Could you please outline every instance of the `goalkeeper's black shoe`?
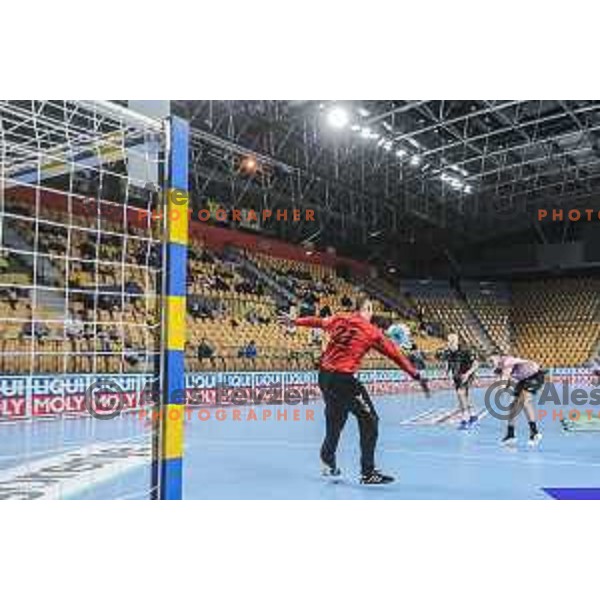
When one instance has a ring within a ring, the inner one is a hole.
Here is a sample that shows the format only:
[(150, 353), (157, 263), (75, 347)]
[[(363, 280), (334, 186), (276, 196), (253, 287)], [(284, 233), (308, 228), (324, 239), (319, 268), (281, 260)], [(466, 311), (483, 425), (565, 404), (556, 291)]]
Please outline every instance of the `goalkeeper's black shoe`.
[(360, 484), (370, 485), (374, 485), (389, 484), (395, 481), (394, 477), (387, 475), (383, 474), (375, 469), (369, 473), (361, 475)]

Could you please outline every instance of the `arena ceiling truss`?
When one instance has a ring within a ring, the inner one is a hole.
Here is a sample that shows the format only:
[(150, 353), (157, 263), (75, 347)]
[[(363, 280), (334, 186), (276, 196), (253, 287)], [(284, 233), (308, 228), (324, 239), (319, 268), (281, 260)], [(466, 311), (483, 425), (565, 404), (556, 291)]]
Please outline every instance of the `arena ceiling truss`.
[[(272, 223), (273, 231), (295, 241), (314, 240), (350, 250), (361, 247), (361, 254), (386, 254), (415, 240), (439, 249), (454, 249), (531, 227), (539, 229), (536, 208), (596, 207), (600, 193), (600, 101), (422, 101), (362, 101), (175, 101), (173, 111), (190, 120), (193, 130), (193, 193), (201, 199), (214, 194), (222, 204), (244, 208), (310, 207), (319, 210), (318, 227), (313, 224)], [(255, 156), (260, 169), (250, 175), (239, 166), (247, 155)]]

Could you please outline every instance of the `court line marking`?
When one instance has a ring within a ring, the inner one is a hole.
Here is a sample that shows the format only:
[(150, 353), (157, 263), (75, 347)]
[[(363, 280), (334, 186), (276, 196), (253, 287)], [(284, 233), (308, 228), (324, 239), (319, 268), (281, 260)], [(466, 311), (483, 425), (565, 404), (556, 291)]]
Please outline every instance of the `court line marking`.
[(419, 421), (421, 419), (433, 413), (444, 409), (434, 408), (426, 411), (410, 418), (400, 422), (400, 425), (404, 425)]
[(126, 442), (118, 444), (108, 442), (86, 446), (48, 458), (38, 460), (6, 469), (0, 471), (0, 499), (57, 499), (71, 496), (86, 489), (108, 481), (138, 467), (150, 465), (151, 449), (148, 444)]
[[(476, 449), (497, 450), (501, 453), (495, 455), (467, 454), (459, 452), (437, 452), (413, 450), (408, 446), (400, 448), (396, 447), (386, 447), (381, 449), (383, 456), (387, 453), (426, 456), (454, 461), (469, 460), (473, 462), (483, 462), (514, 463), (530, 465), (530, 462), (522, 462), (517, 458), (536, 457), (538, 465), (561, 466), (571, 466), (600, 468), (600, 462), (591, 463), (572, 460), (558, 460), (543, 454), (536, 449), (511, 452), (503, 449), (501, 445), (478, 443)], [(320, 442), (313, 444), (302, 442), (292, 442), (285, 440), (278, 441), (242, 440), (205, 440), (195, 440), (195, 443), (188, 448), (198, 448), (202, 446), (234, 446), (238, 447), (285, 446), (292, 448), (305, 449), (318, 449)]]
[[(85, 448), (85, 444), (81, 442), (65, 442), (58, 448), (51, 448), (29, 452), (25, 452), (17, 454), (0, 456), (0, 463), (4, 461), (8, 461), (16, 459), (28, 459), (40, 457), (54, 457), (65, 453), (65, 451), (72, 451)], [(135, 436), (103, 440), (98, 442), (102, 444), (113, 444), (130, 443), (140, 441), (144, 441), (149, 445), (151, 441), (151, 433), (143, 433)]]

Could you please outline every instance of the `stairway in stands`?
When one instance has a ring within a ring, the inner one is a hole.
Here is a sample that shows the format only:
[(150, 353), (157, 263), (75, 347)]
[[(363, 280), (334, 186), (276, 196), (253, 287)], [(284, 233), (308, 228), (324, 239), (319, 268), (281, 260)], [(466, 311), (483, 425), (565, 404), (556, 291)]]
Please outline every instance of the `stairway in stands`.
[(297, 297), (293, 294), (291, 290), (282, 285), (269, 274), (262, 269), (246, 254), (236, 250), (229, 250), (235, 253), (236, 259), (242, 270), (250, 274), (265, 285), (269, 289), (272, 296), (284, 303), (298, 303)]

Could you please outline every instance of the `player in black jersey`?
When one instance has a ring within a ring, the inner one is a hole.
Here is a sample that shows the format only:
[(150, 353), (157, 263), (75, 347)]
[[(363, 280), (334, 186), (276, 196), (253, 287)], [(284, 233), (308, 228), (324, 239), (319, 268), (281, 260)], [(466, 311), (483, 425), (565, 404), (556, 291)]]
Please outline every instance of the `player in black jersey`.
[(447, 338), (448, 344), (447, 348), (440, 353), (439, 357), (447, 363), (447, 369), (449, 374), (452, 379), (456, 391), (461, 418), (461, 422), (459, 428), (464, 430), (469, 428), (477, 422), (477, 417), (469, 394), (470, 386), (474, 379), (479, 364), (477, 360), (475, 352), (471, 349), (460, 343), (458, 334), (452, 333)]

